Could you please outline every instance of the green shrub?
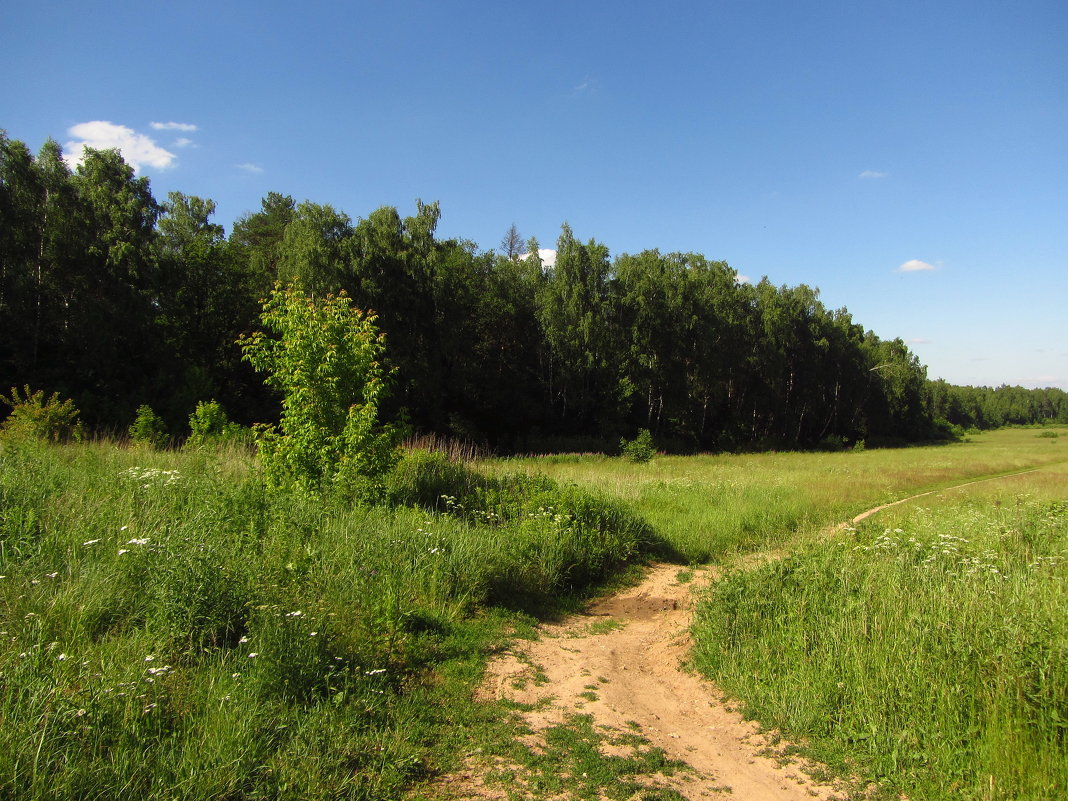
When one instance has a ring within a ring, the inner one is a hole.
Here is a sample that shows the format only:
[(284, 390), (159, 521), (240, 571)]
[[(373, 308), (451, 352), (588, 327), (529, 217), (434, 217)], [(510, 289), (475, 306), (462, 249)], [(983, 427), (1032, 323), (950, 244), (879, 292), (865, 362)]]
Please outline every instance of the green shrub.
[(251, 439), (251, 431), (229, 420), (222, 405), (213, 399), (209, 402), (198, 402), (196, 408), (189, 418), (190, 434), (184, 445), (192, 449), (232, 444), (244, 444)]
[(12, 387), (9, 396), (0, 395), (0, 400), (13, 408), (11, 413), (0, 426), (0, 435), (7, 437), (26, 437), (54, 442), (80, 441), (83, 436), (83, 427), (78, 418), (79, 412), (71, 399), (60, 401), (58, 391), (45, 401), (43, 390), (32, 393), (27, 384), (23, 389), (21, 397), (18, 388)]
[(149, 405), (141, 405), (137, 410), (135, 421), (131, 425), (129, 429), (129, 436), (135, 444), (149, 447), (155, 450), (162, 450), (167, 444), (169, 439), (164, 421), (154, 411)]
[(651, 432), (647, 429), (641, 429), (633, 440), (628, 441), (624, 439), (620, 441), (620, 447), (624, 457), (628, 460), (635, 463), (647, 463), (656, 455)]
[(351, 307), (351, 299), (343, 292), (320, 299), (306, 295), (298, 281), (283, 287), (279, 283), (265, 303), (261, 319), (265, 327), (279, 335), (277, 340), (258, 331), (240, 340), (244, 359), (258, 370), (269, 373), (265, 381), (283, 394), (281, 419), (278, 426), (257, 426), (257, 439), (266, 477), (272, 486), (294, 486), (314, 494), (330, 488), (370, 500), (381, 494), (383, 478), (396, 462), (400, 430), (378, 423), (378, 407), (385, 394), (390, 371), (384, 366), (385, 341), (375, 324), (376, 316)]

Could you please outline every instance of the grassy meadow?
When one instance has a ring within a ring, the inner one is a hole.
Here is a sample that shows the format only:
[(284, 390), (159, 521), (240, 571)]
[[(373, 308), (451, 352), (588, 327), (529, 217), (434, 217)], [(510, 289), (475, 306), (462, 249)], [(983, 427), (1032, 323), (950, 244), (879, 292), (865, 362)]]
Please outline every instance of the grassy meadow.
[(1007, 429), (974, 435), (966, 442), (933, 446), (820, 453), (782, 452), (658, 457), (647, 465), (599, 455), (569, 455), (500, 460), (482, 463), (486, 469), (502, 471), (521, 470), (543, 474), (563, 483), (573, 482), (624, 501), (647, 520), (683, 558), (694, 563), (715, 561), (737, 552), (776, 546), (795, 536), (796, 530), (843, 521), (870, 507), (922, 491), (981, 477), (1021, 470), (1068, 459), (1068, 431), (1057, 437), (1044, 437), (1034, 429)]
[(883, 788), (916, 799), (1054, 799), (1068, 794), (1068, 466), (1063, 462), (1043, 470), (929, 496), (888, 509), (833, 538), (811, 541), (784, 559), (755, 569), (728, 573), (699, 605), (694, 626), (696, 666), (745, 705), (748, 714), (808, 746), (808, 752), (841, 770), (878, 781)]
[[(701, 667), (767, 721), (826, 745), (823, 753), (901, 786), (941, 770), (966, 798), (1010, 797), (1002, 786), (1038, 793), (1065, 778), (1065, 475), (1063, 466), (897, 507), (833, 541), (814, 536), (820, 526), (915, 491), (1068, 459), (1068, 439), (1019, 430), (987, 433), (959, 445), (876, 451), (661, 457), (646, 465), (586, 456), (479, 462), (478, 472), (439, 456), (415, 453), (403, 459), (387, 481), (387, 503), (373, 507), (267, 489), (255, 457), (242, 449), (155, 451), (106, 442), (50, 446), (25, 440), (0, 442), (0, 799), (398, 798), (476, 748), (505, 750), (516, 735), (505, 708), (470, 701), (486, 659), (514, 636), (528, 636), (538, 615), (560, 611), (570, 599), (617, 579), (629, 565), (655, 556), (700, 563), (772, 546), (799, 550), (784, 563), (731, 577), (703, 604), (696, 629)], [(915, 710), (937, 695), (939, 752), (919, 729), (933, 726)], [(776, 648), (813, 670), (806, 674), (760, 662)], [(835, 612), (861, 634), (830, 633)], [(789, 628), (806, 624), (811, 606), (818, 635)]]
[(390, 478), (391, 505), (361, 510), (330, 499), (267, 491), (253, 457), (243, 452), (156, 452), (104, 443), (58, 446), (22, 441), (0, 444), (0, 798), (36, 799), (155, 798), (391, 798), (419, 777), (451, 764), (469, 727), (491, 730), (504, 716), (469, 703), (484, 660), (506, 635), (530, 626), (524, 610), (559, 604), (559, 597), (608, 576), (652, 544), (650, 527), (620, 505), (543, 479), (487, 480), (437, 457), (412, 455)]

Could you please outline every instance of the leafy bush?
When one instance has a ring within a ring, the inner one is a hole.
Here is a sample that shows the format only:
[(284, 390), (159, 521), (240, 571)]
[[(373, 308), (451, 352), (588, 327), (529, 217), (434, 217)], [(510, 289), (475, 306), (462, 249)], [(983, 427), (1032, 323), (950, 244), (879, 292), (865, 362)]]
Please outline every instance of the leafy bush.
[(634, 463), (647, 463), (656, 455), (651, 432), (647, 429), (641, 429), (633, 440), (628, 441), (624, 439), (620, 441), (620, 447), (625, 458)]
[(154, 411), (149, 405), (141, 405), (137, 410), (135, 421), (129, 428), (129, 434), (132, 441), (136, 444), (150, 447), (155, 450), (159, 450), (165, 447), (169, 439), (164, 421)]
[(198, 402), (194, 412), (189, 416), (190, 435), (186, 441), (186, 447), (194, 449), (233, 443), (244, 443), (249, 439), (250, 433), (247, 429), (229, 420), (222, 405), (213, 399), (209, 402)]
[(383, 478), (395, 463), (400, 432), (396, 427), (379, 425), (378, 407), (385, 394), (389, 372), (384, 365), (385, 340), (375, 325), (376, 316), (351, 307), (351, 299), (343, 292), (320, 299), (306, 296), (298, 281), (283, 287), (279, 283), (265, 303), (261, 319), (264, 325), (281, 337), (276, 340), (259, 331), (240, 340), (245, 360), (269, 375), (264, 381), (283, 393), (281, 420), (279, 426), (257, 426), (257, 438), (267, 479), (274, 486), (294, 486), (317, 494), (330, 486), (369, 500), (381, 494)]
[(83, 436), (83, 427), (78, 418), (79, 413), (72, 400), (60, 401), (58, 391), (45, 401), (42, 389), (32, 394), (27, 384), (23, 389), (21, 397), (18, 388), (12, 387), (9, 396), (0, 395), (0, 400), (12, 407), (12, 411), (0, 427), (0, 435), (7, 437), (26, 437), (55, 442), (80, 441)]

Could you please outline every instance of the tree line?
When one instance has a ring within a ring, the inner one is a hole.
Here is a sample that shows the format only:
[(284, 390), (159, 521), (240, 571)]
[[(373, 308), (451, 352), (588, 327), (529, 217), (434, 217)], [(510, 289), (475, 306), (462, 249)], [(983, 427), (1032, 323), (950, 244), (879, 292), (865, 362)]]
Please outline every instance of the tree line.
[(917, 441), (944, 435), (950, 425), (985, 428), (1009, 423), (1068, 422), (1068, 395), (1060, 390), (959, 387), (927, 380), (925, 367), (900, 339), (882, 340), (842, 310), (826, 309), (814, 288), (744, 283), (728, 264), (694, 253), (644, 252), (614, 256), (597, 240), (582, 241), (563, 224), (553, 265), (542, 264), (537, 240), (524, 241), (513, 225), (497, 250), (481, 250), (471, 241), (436, 237), (440, 206), (417, 201), (412, 217), (385, 206), (356, 221), (332, 207), (271, 192), (227, 234), (213, 219), (214, 202), (174, 191), (161, 203), (116, 150), (88, 151), (74, 172), (56, 142), (49, 140), (37, 154), (0, 132), (0, 388), (27, 385), (74, 398), (87, 424), (99, 430), (124, 430), (141, 404), (149, 404), (178, 430), (198, 401), (217, 399), (240, 422), (278, 420), (279, 400), (242, 358), (238, 337), (260, 327), (261, 302), (277, 281), (297, 280), (316, 298), (345, 290), (357, 307), (375, 312), (395, 374), (392, 395), (381, 408), (416, 431), (455, 435), (505, 452), (555, 448), (599, 449), (648, 428), (663, 447), (710, 450)]

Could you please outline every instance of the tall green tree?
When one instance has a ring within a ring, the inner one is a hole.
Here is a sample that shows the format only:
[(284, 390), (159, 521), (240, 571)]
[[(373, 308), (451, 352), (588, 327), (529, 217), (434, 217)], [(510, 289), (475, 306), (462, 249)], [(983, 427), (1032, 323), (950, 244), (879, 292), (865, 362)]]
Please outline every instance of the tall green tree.
[(617, 315), (611, 306), (609, 253), (607, 247), (592, 240), (585, 244), (577, 241), (566, 222), (557, 243), (556, 261), (543, 287), (538, 312), (550, 356), (546, 381), (551, 408), (565, 431), (572, 433), (588, 432), (615, 439), (632, 389), (622, 383), (618, 356)]

